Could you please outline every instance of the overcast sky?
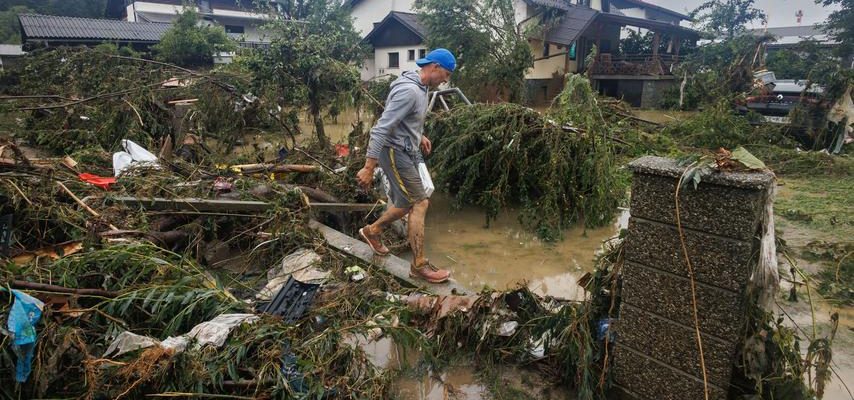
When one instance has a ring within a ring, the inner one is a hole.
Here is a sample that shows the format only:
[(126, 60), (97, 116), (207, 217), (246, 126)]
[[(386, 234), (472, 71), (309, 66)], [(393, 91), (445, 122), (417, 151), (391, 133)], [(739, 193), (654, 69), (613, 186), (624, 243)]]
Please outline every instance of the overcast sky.
[[(797, 20), (795, 15), (798, 10), (802, 10), (803, 14), (802, 25), (811, 25), (817, 23), (823, 22), (827, 17), (835, 8), (824, 7), (816, 4), (814, 0), (756, 0), (756, 4), (757, 8), (763, 9), (768, 16), (768, 27), (791, 26), (797, 26)], [(703, 0), (644, 0), (650, 3), (655, 4), (672, 10), (686, 13), (692, 10), (705, 1)], [(757, 29), (762, 26), (756, 26)]]

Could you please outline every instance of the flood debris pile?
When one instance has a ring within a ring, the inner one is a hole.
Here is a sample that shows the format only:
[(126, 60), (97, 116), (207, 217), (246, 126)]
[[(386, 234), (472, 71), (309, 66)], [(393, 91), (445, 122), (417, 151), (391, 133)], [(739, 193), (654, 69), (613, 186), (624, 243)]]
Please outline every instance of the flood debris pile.
[(679, 121), (667, 125), (661, 131), (662, 135), (672, 138), (674, 145), (670, 151), (676, 154), (686, 154), (717, 149), (721, 147), (728, 148), (744, 147), (761, 159), (779, 175), (796, 176), (808, 176), (818, 174), (845, 177), (854, 172), (854, 163), (849, 155), (833, 155), (820, 151), (805, 151), (806, 146), (799, 139), (796, 133), (798, 128), (783, 125), (757, 124), (752, 122), (750, 116), (739, 115), (728, 100), (721, 100), (701, 112)]
[(496, 217), (501, 208), (515, 205), (521, 208), (520, 222), (546, 240), (558, 240), (566, 227), (581, 221), (588, 227), (601, 226), (610, 222), (620, 200), (625, 197), (625, 182), (617, 175), (614, 151), (602, 110), (586, 78), (568, 74), (566, 87), (548, 113), (543, 115), (534, 110), (514, 104), (480, 105), (458, 107), (432, 117), (425, 129), (434, 143), (432, 167), (437, 174), (437, 183), (455, 195), (457, 206), (472, 204), (485, 207), (488, 221)]
[[(591, 327), (599, 314), (587, 303), (568, 303), (542, 299), (523, 288), (509, 293), (487, 292), (478, 295), (437, 297), (406, 289), (380, 271), (331, 251), (307, 226), (308, 213), (297, 190), (283, 191), (273, 207), (263, 212), (147, 210), (144, 200), (132, 207), (115, 200), (144, 188), (122, 174), (108, 191), (82, 182), (57, 160), (51, 168), (35, 169), (33, 160), (21, 159), (20, 163), (2, 166), (4, 213), (13, 213), (13, 239), (3, 270), (4, 292), (0, 314), (5, 322), (29, 296), (41, 315), (31, 322), (33, 341), (29, 351), (5, 336), (0, 349), (0, 392), (6, 397), (29, 397), (136, 398), (148, 393), (166, 396), (225, 394), (255, 398), (389, 398), (395, 372), (374, 366), (354, 338), (373, 340), (385, 335), (402, 345), (418, 349), (437, 368), (461, 357), (473, 357), (481, 362), (536, 363), (559, 380), (580, 385), (591, 393), (603, 393), (605, 386), (595, 379), (603, 369), (596, 366), (601, 352)], [(165, 190), (177, 184), (161, 182), (166, 171), (142, 168), (130, 172)], [(312, 299), (302, 304), (285, 295), (296, 277), (305, 283), (298, 290)], [(175, 194), (186, 195), (203, 193), (178, 187)], [(233, 190), (247, 197), (252, 193), (236, 184)], [(49, 226), (38, 224), (51, 218), (49, 212), (58, 212)], [(202, 178), (203, 185), (216, 185), (216, 178)], [(245, 176), (247, 184), (262, 179)], [(45, 245), (47, 239), (65, 243)], [(227, 257), (216, 259), (217, 252), (225, 252)]]
[(63, 48), (38, 51), (27, 57), (27, 63), (17, 75), (21, 83), (12, 89), (9, 97), (4, 98), (10, 111), (26, 112), (20, 122), (23, 138), (42, 149), (58, 155), (97, 147), (108, 150), (116, 147), (121, 139), (129, 139), (150, 148), (157, 148), (167, 136), (178, 141), (178, 136), (188, 131), (207, 139), (214, 139), (226, 146), (234, 144), (246, 131), (286, 127), (286, 132), (293, 133), (296, 123), (285, 118), (274, 106), (249, 92), (249, 78), (236, 68), (215, 70), (203, 73), (168, 64), (122, 55), (113, 47), (106, 45), (95, 49), (77, 48)]
[[(0, 242), (2, 253), (0, 317), (4, 328), (0, 346), (0, 397), (138, 398), (145, 395), (200, 396), (220, 394), (250, 398), (390, 398), (398, 371), (374, 365), (359, 344), (386, 336), (399, 345), (417, 349), (433, 371), (465, 358), (483, 364), (535, 364), (554, 381), (580, 387), (588, 399), (606, 391), (603, 345), (593, 330), (603, 313), (589, 304), (540, 298), (526, 289), (440, 297), (405, 287), (384, 272), (335, 251), (309, 225), (314, 218), (351, 232), (378, 211), (347, 214), (318, 211), (318, 204), (346, 202), (378, 204), (375, 195), (355, 189), (344, 168), (360, 163), (358, 151), (314, 145), (286, 148), (275, 161), (237, 159), (228, 148), (249, 129), (275, 129), (287, 135), (285, 127), (242, 90), (241, 76), (219, 71), (201, 73), (96, 50), (62, 49), (34, 56), (23, 74), (46, 77), (41, 81), (26, 81), (4, 105), (15, 111), (14, 133), (0, 142)], [(358, 123), (351, 138), (358, 148), (367, 136)], [(186, 104), (180, 111), (172, 101)]]

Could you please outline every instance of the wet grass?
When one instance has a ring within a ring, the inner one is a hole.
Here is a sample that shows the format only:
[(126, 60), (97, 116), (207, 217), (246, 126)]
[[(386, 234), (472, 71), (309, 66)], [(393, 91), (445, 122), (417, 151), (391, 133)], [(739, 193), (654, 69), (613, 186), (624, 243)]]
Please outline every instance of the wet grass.
[(779, 189), (775, 207), (776, 214), (795, 224), (837, 237), (841, 241), (845, 240), (852, 241), (854, 237), (854, 206), (851, 202), (851, 197), (854, 192), (854, 176), (841, 177), (821, 176), (783, 178), (779, 179), (783, 185)]

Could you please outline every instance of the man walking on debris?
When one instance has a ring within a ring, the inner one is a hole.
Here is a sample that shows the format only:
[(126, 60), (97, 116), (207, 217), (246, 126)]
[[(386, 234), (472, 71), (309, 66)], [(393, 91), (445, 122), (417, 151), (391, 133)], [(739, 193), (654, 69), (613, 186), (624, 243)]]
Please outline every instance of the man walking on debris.
[(392, 206), (374, 223), (359, 230), (360, 235), (378, 255), (386, 255), (390, 250), (381, 242), (381, 234), (388, 225), (408, 214), (408, 238), (413, 254), (413, 261), (410, 268), (410, 276), (423, 279), (431, 283), (441, 283), (449, 280), (450, 272), (436, 267), (427, 260), (424, 254), (424, 223), (429, 201), (418, 171), (418, 163), (422, 161), (422, 152), (428, 155), (431, 151), (431, 141), (422, 134), (429, 101), (427, 95), (428, 87), (436, 87), (448, 80), (456, 65), (456, 59), (449, 50), (438, 48), (415, 62), (421, 69), (417, 72), (408, 70), (392, 83), (382, 116), (371, 130), (365, 166), (357, 173), (357, 181), (364, 188), (369, 188), (373, 180), (375, 167), (379, 164), (390, 182), (389, 202)]

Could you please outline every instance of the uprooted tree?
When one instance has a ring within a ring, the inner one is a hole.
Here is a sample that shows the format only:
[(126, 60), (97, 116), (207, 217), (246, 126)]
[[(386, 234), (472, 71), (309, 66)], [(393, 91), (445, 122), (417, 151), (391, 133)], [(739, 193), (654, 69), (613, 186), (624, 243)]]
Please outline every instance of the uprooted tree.
[(840, 8), (829, 15), (826, 23), (823, 27), (839, 44), (836, 50), (838, 56), (844, 58), (854, 52), (854, 1), (850, 0), (816, 0), (815, 2), (824, 6), (838, 5)]
[(514, 104), (478, 105), (457, 108), (438, 114), (429, 120), (425, 131), (435, 143), (431, 161), (438, 182), (456, 196), (457, 206), (472, 204), (486, 208), (487, 222), (508, 206), (521, 206), (520, 222), (544, 240), (551, 241), (560, 239), (564, 229), (580, 221), (589, 227), (601, 226), (610, 222), (619, 202), (624, 196), (624, 184), (617, 172), (604, 114), (587, 80), (579, 75), (568, 75), (565, 89), (558, 97), (546, 117), (534, 110)]

